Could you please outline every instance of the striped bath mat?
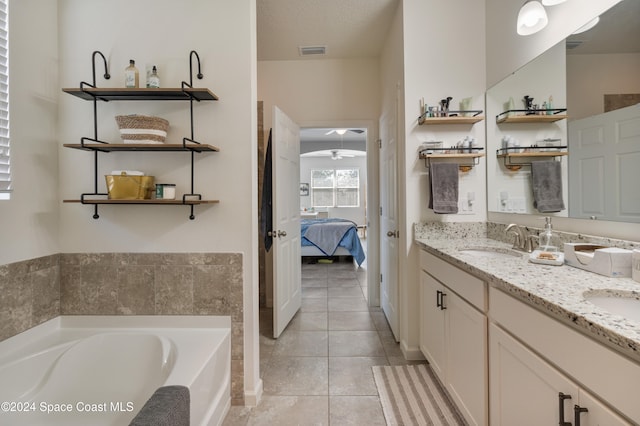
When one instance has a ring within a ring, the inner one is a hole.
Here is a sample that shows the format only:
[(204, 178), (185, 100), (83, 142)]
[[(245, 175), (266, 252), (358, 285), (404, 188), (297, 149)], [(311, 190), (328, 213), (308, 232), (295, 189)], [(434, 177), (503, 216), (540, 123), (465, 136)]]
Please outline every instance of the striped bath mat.
[(379, 394), (387, 425), (393, 426), (426, 425), (439, 426), (458, 426), (467, 424), (428, 365), (424, 364), (417, 365), (387, 366), (372, 366), (375, 381)]

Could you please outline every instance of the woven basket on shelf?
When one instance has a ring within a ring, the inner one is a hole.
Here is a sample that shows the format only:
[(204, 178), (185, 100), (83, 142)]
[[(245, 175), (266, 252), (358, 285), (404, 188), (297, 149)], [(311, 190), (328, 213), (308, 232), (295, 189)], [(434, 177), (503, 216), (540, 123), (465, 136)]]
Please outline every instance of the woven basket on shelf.
[(148, 143), (153, 144), (164, 143), (169, 126), (169, 122), (163, 118), (151, 116), (139, 115), (120, 115), (115, 117), (117, 123), (119, 127), (121, 137), (125, 143), (136, 144), (143, 144)]

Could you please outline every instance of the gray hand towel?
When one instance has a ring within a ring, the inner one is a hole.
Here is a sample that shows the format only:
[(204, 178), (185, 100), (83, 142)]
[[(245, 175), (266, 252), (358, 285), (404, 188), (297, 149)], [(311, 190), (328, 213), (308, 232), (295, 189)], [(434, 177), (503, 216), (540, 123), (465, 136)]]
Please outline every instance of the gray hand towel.
[(532, 178), (532, 185), (534, 201), (534, 206), (539, 212), (544, 213), (558, 212), (565, 209), (562, 194), (562, 181), (561, 162), (553, 160), (549, 161), (534, 161), (531, 166)]
[(179, 385), (172, 385), (158, 388), (130, 423), (129, 426), (190, 426), (190, 392), (189, 388)]
[(458, 212), (458, 186), (459, 168), (458, 164), (450, 163), (441, 163), (431, 162), (429, 170), (429, 208), (433, 209), (435, 213), (442, 214), (454, 214)]

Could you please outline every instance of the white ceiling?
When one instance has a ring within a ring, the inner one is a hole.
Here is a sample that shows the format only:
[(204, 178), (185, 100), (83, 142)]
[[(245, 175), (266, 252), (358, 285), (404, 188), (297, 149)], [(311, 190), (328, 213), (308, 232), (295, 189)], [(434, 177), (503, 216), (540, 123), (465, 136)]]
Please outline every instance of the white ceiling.
[(299, 46), (326, 46), (326, 56), (311, 55), (303, 58), (320, 58), (327, 59), (369, 57), (378, 57), (400, 0), (257, 0), (257, 55), (259, 61), (274, 60), (300, 60)]

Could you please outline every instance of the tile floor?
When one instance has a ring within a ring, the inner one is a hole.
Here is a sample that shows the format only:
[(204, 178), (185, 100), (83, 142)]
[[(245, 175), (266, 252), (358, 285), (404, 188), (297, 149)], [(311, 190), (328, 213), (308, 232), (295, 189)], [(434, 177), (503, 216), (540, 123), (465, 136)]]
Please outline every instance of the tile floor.
[(263, 308), (260, 313), (260, 357), (264, 394), (258, 407), (232, 407), (224, 422), (223, 426), (248, 425), (386, 425), (370, 366), (407, 363), (394, 339), (383, 312), (378, 308), (368, 308), (366, 300), (366, 264), (359, 268), (349, 262), (339, 262), (331, 264), (302, 264), (302, 307), (282, 334), (277, 340), (272, 338), (272, 310)]

